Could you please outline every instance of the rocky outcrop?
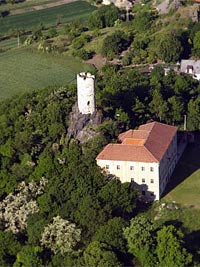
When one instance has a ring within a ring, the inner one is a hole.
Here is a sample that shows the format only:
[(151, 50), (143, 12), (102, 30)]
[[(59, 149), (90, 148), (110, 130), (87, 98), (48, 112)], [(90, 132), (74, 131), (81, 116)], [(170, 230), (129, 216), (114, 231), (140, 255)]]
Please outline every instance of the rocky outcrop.
[(79, 112), (77, 102), (72, 109), (72, 111), (69, 116), (69, 121), (70, 119), (68, 130), (68, 135), (71, 137), (76, 139), (80, 141), (80, 143), (85, 143), (85, 142), (99, 134), (97, 130), (97, 126), (102, 123), (102, 119), (103, 117), (101, 112), (97, 111), (95, 113), (91, 114), (82, 114)]

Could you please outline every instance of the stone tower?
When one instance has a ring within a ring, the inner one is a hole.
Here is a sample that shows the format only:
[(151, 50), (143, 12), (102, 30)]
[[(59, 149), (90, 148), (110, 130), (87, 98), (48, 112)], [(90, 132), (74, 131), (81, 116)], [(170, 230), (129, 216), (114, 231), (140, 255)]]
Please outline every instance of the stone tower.
[(80, 113), (83, 114), (93, 114), (95, 111), (95, 101), (94, 88), (95, 76), (88, 73), (83, 72), (78, 74), (77, 75), (77, 86), (78, 104), (78, 108)]

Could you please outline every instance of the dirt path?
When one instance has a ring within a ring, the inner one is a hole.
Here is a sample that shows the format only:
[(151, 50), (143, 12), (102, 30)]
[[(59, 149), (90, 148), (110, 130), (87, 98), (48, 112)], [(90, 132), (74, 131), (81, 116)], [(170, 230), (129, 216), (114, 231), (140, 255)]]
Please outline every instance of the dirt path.
[(79, 1), (81, 0), (61, 0), (51, 3), (35, 6), (19, 9), (15, 10), (11, 10), (9, 15), (13, 15), (25, 13), (35, 11), (41, 10), (54, 7), (63, 5), (69, 3)]

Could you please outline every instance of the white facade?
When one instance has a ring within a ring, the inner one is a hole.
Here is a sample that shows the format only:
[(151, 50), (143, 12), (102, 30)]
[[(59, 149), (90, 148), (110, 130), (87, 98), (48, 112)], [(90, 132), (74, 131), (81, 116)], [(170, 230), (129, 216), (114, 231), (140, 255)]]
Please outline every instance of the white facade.
[(150, 163), (142, 162), (121, 161), (103, 160), (97, 160), (97, 165), (101, 167), (103, 169), (108, 173), (112, 174), (119, 178), (122, 183), (127, 182), (133, 183), (142, 193), (145, 191), (145, 196), (149, 198), (154, 198), (158, 200), (160, 195), (159, 186), (159, 163), (155, 162)]
[(77, 75), (77, 86), (78, 104), (78, 108), (80, 113), (85, 114), (93, 114), (95, 111), (95, 99), (94, 88), (95, 76), (88, 73), (83, 72), (78, 74)]
[(121, 8), (126, 8), (130, 9), (132, 7), (132, 3), (130, 2), (128, 1), (130, 0), (103, 0), (102, 3), (102, 4), (107, 5), (114, 4), (116, 7)]

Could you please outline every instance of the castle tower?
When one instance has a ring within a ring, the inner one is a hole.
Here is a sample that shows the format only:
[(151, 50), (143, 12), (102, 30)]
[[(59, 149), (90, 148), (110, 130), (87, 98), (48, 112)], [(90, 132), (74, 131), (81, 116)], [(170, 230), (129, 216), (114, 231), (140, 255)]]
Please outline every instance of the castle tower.
[(95, 103), (94, 86), (95, 76), (88, 73), (83, 72), (78, 74), (77, 75), (77, 86), (78, 104), (78, 108), (80, 113), (85, 114), (93, 114), (95, 111)]

